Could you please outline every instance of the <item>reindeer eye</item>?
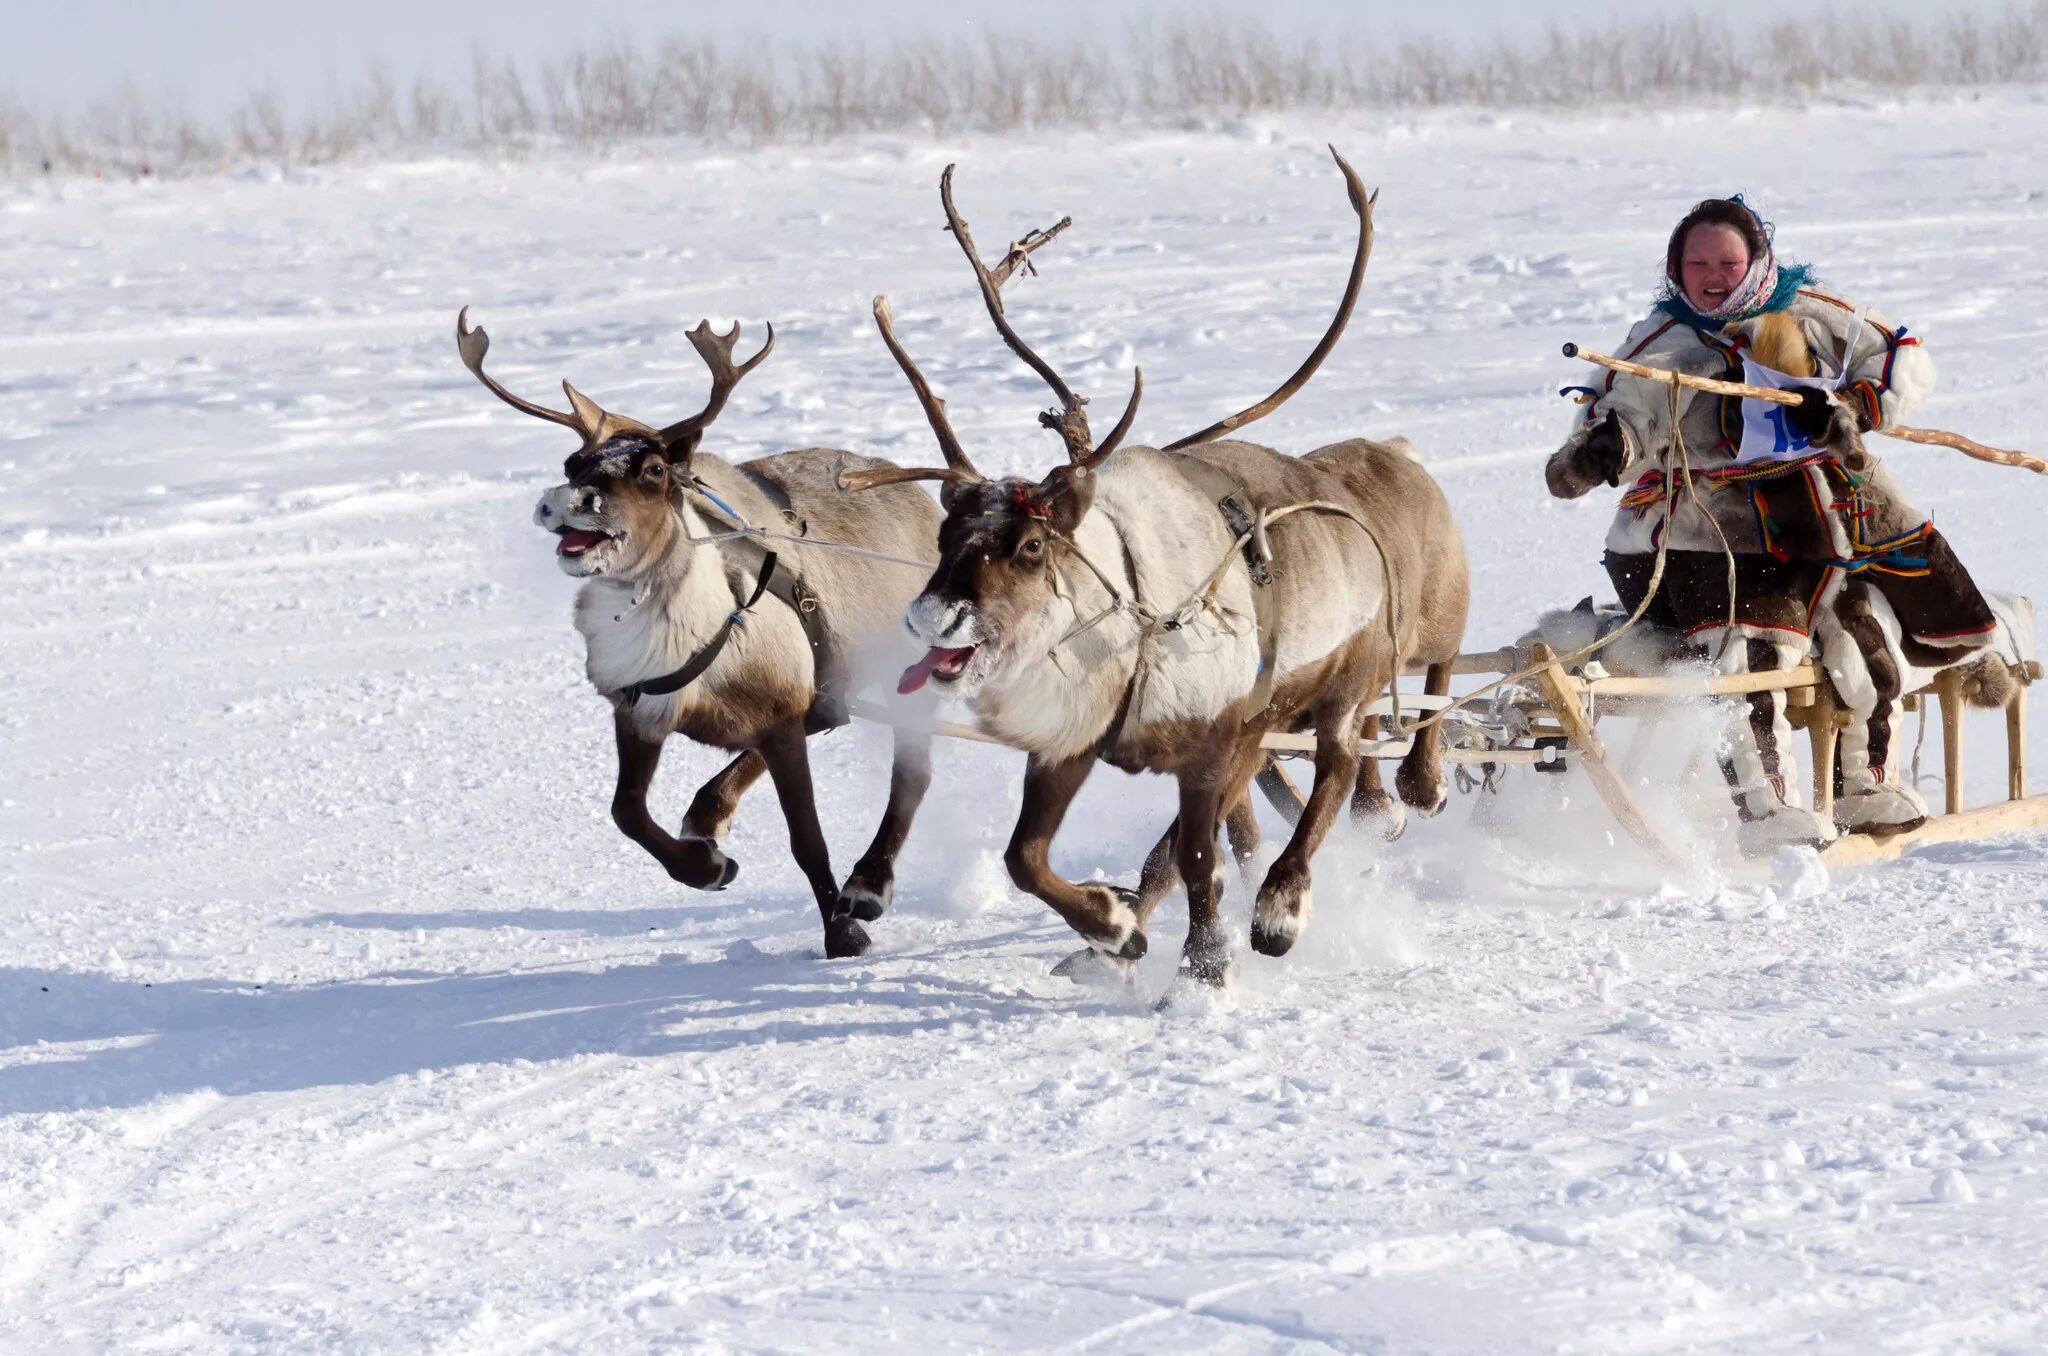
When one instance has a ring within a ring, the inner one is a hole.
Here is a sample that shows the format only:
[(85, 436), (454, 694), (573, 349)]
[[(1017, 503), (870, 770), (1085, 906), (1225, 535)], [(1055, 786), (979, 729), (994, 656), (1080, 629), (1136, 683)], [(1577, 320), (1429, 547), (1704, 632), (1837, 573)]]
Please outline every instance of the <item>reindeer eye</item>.
[(1020, 550), (1023, 555), (1034, 558), (1041, 556), (1044, 548), (1043, 539), (1037, 536), (1028, 537), (1021, 543)]

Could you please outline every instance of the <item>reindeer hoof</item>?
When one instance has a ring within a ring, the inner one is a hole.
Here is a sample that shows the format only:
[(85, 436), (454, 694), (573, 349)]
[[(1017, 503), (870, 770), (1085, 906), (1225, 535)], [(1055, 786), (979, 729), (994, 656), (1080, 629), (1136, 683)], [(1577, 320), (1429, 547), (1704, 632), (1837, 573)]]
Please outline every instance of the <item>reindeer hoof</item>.
[(1185, 947), (1178, 975), (1182, 981), (1192, 981), (1213, 988), (1223, 988), (1227, 984), (1229, 973), (1229, 946), (1221, 936), (1190, 937)]
[(1251, 933), (1251, 946), (1261, 954), (1276, 957), (1287, 955), (1297, 941), (1312, 910), (1312, 901), (1305, 882), (1275, 885), (1270, 880), (1261, 893), (1255, 908)]
[(1253, 925), (1250, 938), (1252, 949), (1261, 954), (1274, 957), (1284, 956), (1289, 952), (1297, 939), (1298, 930), (1290, 927), (1277, 929), (1267, 926), (1264, 920), (1256, 920)]
[(893, 878), (886, 878), (877, 884), (857, 870), (840, 891), (838, 899), (838, 912), (862, 921), (875, 921), (887, 913), (893, 900)]
[(722, 890), (734, 880), (739, 872), (738, 863), (725, 855), (711, 840), (686, 838), (680, 841), (680, 857), (668, 864), (668, 872), (673, 880), (691, 887), (713, 892)]
[(1142, 902), (1137, 892), (1127, 888), (1103, 884), (1094, 884), (1084, 888), (1099, 902), (1101, 932), (1082, 931), (1081, 935), (1099, 952), (1125, 960), (1134, 960), (1146, 954), (1146, 942), (1135, 909)]
[(849, 917), (838, 917), (825, 924), (825, 954), (828, 959), (839, 959), (857, 957), (866, 953), (871, 948), (871, 940), (868, 934), (857, 921)]
[(1352, 820), (1355, 825), (1368, 832), (1376, 833), (1383, 841), (1392, 842), (1402, 837), (1407, 824), (1407, 807), (1383, 791), (1373, 794), (1355, 797), (1352, 804)]
[(1403, 803), (1425, 819), (1433, 818), (1441, 814), (1448, 804), (1448, 793), (1440, 783), (1428, 789), (1401, 787)]

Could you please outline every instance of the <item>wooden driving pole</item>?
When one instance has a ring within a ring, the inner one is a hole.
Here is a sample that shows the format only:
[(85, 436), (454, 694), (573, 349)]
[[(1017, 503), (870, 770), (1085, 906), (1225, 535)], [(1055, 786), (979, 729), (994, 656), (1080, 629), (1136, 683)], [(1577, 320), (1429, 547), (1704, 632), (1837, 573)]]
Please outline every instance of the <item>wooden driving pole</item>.
[(2006, 711), (2009, 775), (2008, 795), (2011, 800), (2020, 800), (2026, 797), (2026, 704), (2028, 696), (2027, 686), (2022, 685), (2015, 693)]
[(1941, 672), (1936, 678), (1933, 686), (1939, 701), (1943, 744), (1946, 814), (1957, 814), (1963, 810), (1963, 704), (1959, 676), (1954, 669)]
[(1838, 708), (1832, 682), (1823, 674), (1812, 690), (1813, 701), (1804, 713), (1811, 745), (1814, 811), (1823, 817), (1832, 817), (1839, 730)]
[(1557, 661), (1556, 653), (1546, 644), (1538, 641), (1532, 648), (1532, 661), (1541, 666), (1534, 675), (1544, 692), (1551, 712), (1563, 727), (1595, 789), (1623, 829), (1665, 865), (1685, 867), (1688, 860), (1665, 840), (1648, 820), (1632, 793), (1607, 759), (1604, 747), (1579, 705), (1578, 686)]

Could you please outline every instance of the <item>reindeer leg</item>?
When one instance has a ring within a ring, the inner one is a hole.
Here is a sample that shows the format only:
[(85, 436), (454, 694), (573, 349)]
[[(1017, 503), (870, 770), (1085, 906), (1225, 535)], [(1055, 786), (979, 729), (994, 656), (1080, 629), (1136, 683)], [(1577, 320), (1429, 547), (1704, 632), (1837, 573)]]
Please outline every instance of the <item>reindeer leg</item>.
[(744, 793), (767, 769), (758, 752), (748, 750), (738, 755), (699, 789), (683, 819), (679, 837), (686, 850), (711, 856), (722, 865), (723, 879), (716, 888), (721, 888), (736, 876), (740, 868), (717, 848), (717, 842), (726, 835), (732, 818)]
[(647, 739), (623, 713), (615, 718), (618, 765), (611, 814), (618, 829), (655, 859), (674, 880), (699, 889), (719, 890), (732, 879), (737, 869), (707, 838), (675, 839), (656, 823), (648, 810), (647, 795), (662, 754), (662, 741)]
[(1004, 858), (1014, 884), (1047, 903), (1095, 949), (1123, 960), (1135, 960), (1145, 953), (1146, 939), (1132, 908), (1138, 897), (1132, 891), (1102, 884), (1075, 885), (1059, 876), (1049, 865), (1049, 845), (1073, 799), (1095, 765), (1093, 756), (1083, 755), (1052, 763), (1032, 754), (1027, 764), (1022, 809)]
[(1219, 905), (1223, 890), (1223, 873), (1217, 853), (1217, 828), (1223, 796), (1215, 784), (1201, 776), (1214, 768), (1184, 773), (1180, 782), (1180, 831), (1176, 848), (1177, 864), (1188, 899), (1189, 927), (1181, 967), (1183, 975), (1213, 987), (1222, 987), (1228, 975), (1229, 947), (1219, 924)]
[(1335, 818), (1341, 799), (1357, 778), (1359, 757), (1352, 711), (1344, 711), (1340, 717), (1318, 720), (1314, 780), (1304, 812), (1285, 848), (1268, 873), (1257, 895), (1251, 937), (1253, 948), (1266, 955), (1283, 956), (1295, 943), (1311, 910), (1308, 863)]
[(802, 722), (798, 719), (772, 726), (760, 736), (758, 746), (776, 790), (788, 828), (792, 857), (810, 883), (823, 921), (827, 959), (864, 955), (871, 943), (867, 933), (849, 913), (842, 910), (825, 838), (818, 820)]
[[(1435, 817), (1447, 803), (1439, 725), (1431, 725), (1415, 733), (1410, 751), (1402, 759), (1396, 774), (1396, 787), (1402, 801), (1426, 817)], [(1429, 696), (1442, 696), (1448, 693), (1452, 671), (1451, 662), (1440, 662), (1427, 666), (1424, 691)]]
[[(1406, 827), (1406, 808), (1385, 790), (1379, 758), (1368, 754), (1361, 758), (1350, 806), (1352, 822), (1361, 828), (1374, 827), (1385, 840), (1391, 842), (1401, 837)], [(1380, 717), (1372, 715), (1364, 717), (1360, 724), (1362, 741), (1377, 742), (1381, 735)]]
[[(1177, 846), (1181, 819), (1177, 816), (1148, 854), (1141, 872), (1134, 909), (1140, 933), (1147, 932), (1150, 917), (1172, 888), (1178, 861)], [(1242, 869), (1252, 860), (1261, 840), (1261, 833), (1249, 795), (1249, 778), (1237, 789), (1234, 804), (1224, 821), (1234, 861)], [(1065, 958), (1054, 967), (1052, 974), (1084, 982), (1091, 973), (1100, 973), (1099, 953), (1089, 946)], [(1261, 750), (1256, 763), (1265, 762)]]
[[(1175, 850), (1181, 821), (1177, 816), (1145, 858), (1132, 906), (1138, 934), (1147, 933), (1149, 918), (1169, 892), (1174, 881)], [(1050, 973), (1057, 977), (1067, 978), (1078, 984), (1098, 984), (1112, 979), (1129, 980), (1134, 974), (1133, 963), (1107, 957), (1091, 945), (1070, 954), (1054, 965)]]
[(1229, 844), (1235, 864), (1241, 869), (1246, 868), (1254, 856), (1262, 840), (1262, 835), (1252, 803), (1247, 793), (1240, 791), (1237, 799), (1225, 816), (1224, 823)]
[(889, 799), (875, 837), (838, 894), (839, 905), (859, 921), (873, 921), (886, 913), (893, 899), (893, 864), (906, 839), (914, 817), (931, 781), (930, 734), (899, 728), (894, 731), (894, 754)]

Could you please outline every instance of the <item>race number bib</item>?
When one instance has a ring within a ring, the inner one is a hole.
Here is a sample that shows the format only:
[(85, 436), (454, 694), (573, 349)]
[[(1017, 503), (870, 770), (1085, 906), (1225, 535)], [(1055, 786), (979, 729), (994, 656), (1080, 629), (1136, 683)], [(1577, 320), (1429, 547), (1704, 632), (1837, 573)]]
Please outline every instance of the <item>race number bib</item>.
[[(1734, 464), (1741, 466), (1796, 460), (1812, 453), (1810, 441), (1798, 432), (1789, 418), (1791, 407), (1746, 396), (1741, 402), (1743, 417), (1741, 439)], [(1744, 383), (1781, 390), (1806, 387), (1835, 392), (1847, 384), (1854, 354), (1847, 354), (1839, 370), (1830, 376), (1796, 377), (1743, 357)], [(1849, 332), (1852, 344), (1863, 326), (1863, 312), (1859, 309)]]

